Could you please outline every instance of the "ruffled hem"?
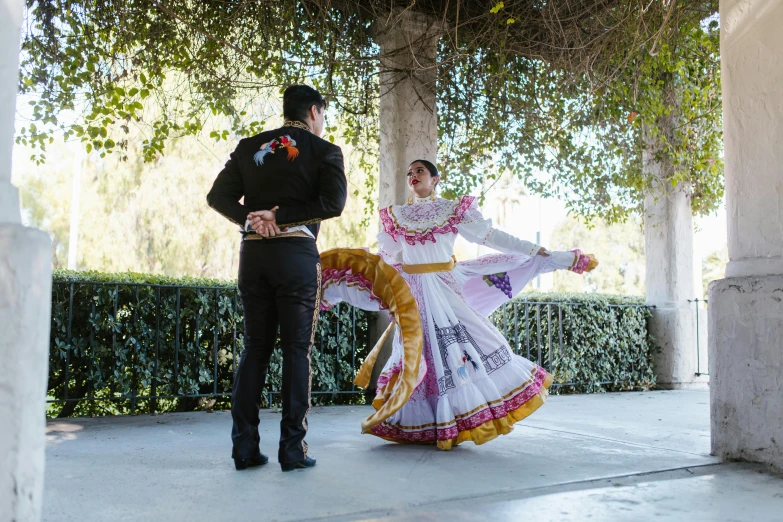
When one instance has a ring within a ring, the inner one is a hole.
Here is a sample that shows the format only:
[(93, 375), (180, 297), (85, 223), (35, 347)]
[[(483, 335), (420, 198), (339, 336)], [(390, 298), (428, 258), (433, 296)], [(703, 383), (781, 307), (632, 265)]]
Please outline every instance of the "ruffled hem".
[(409, 444), (435, 444), (439, 450), (448, 450), (463, 442), (470, 441), (480, 445), (513, 431), (513, 425), (527, 417), (543, 405), (548, 397), (548, 389), (553, 381), (553, 376), (538, 366), (534, 382), (516, 394), (495, 404), (488, 404), (477, 413), (445, 423), (430, 423), (405, 429), (384, 423), (375, 426), (367, 432), (388, 441)]

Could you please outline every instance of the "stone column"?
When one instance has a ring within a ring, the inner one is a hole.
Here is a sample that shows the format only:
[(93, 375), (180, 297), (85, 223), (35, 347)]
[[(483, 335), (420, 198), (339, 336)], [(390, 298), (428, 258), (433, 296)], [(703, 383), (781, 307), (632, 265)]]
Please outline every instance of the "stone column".
[[(441, 27), (440, 22), (412, 11), (400, 11), (378, 20), (373, 27), (374, 36), (381, 49), (380, 70), (380, 147), (379, 208), (404, 203), (409, 195), (406, 179), (407, 168), (413, 159), (426, 159), (437, 164), (438, 132), (437, 127), (436, 92), (437, 69), (436, 64), (438, 38)], [(371, 382), (373, 389), (381, 369), (391, 352), (392, 337), (390, 336), (379, 356)], [(388, 319), (381, 313), (373, 333), (375, 338), (387, 327)]]
[(51, 297), (51, 243), (48, 235), (40, 231), (22, 226), (18, 193), (10, 182), (18, 72), (19, 42), (23, 8), (23, 0), (3, 0), (0, 4), (0, 326), (0, 471), (0, 520), (39, 521), (42, 501), (44, 466), (45, 420)]
[(436, 164), (438, 137), (437, 131), (436, 88), (437, 73), (436, 62), (437, 46), (440, 24), (426, 16), (410, 11), (403, 11), (378, 21), (373, 28), (375, 38), (381, 49), (380, 96), (380, 160), (379, 207), (405, 203), (409, 193), (406, 183), (406, 173), (410, 162), (415, 159), (426, 159)]
[(725, 169), (729, 259), (725, 279), (712, 282), (709, 289), (709, 304), (712, 452), (724, 458), (764, 462), (783, 472), (783, 308), (783, 30), (783, 4), (778, 0), (720, 0)]
[[(648, 325), (661, 350), (654, 360), (658, 386), (663, 388), (676, 389), (706, 386), (706, 376), (697, 376), (696, 315), (695, 306), (688, 301), (697, 297), (694, 282), (693, 255), (693, 225), (688, 186), (672, 187), (666, 179), (668, 171), (673, 167), (665, 155), (657, 157), (654, 153), (656, 146), (644, 132), (648, 145), (643, 156), (644, 169), (657, 183), (652, 193), (646, 197), (644, 207), (646, 274), (646, 302), (655, 307)], [(665, 126), (674, 124), (670, 118), (660, 122)]]

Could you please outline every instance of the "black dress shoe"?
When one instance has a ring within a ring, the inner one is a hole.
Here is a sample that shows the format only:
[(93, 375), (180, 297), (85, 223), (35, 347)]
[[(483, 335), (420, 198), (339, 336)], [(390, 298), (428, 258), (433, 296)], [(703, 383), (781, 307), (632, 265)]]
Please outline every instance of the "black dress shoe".
[(268, 457), (260, 453), (258, 456), (251, 458), (234, 458), (235, 466), (236, 470), (243, 470), (251, 467), (255, 467), (267, 464), (268, 460)]
[(314, 467), (316, 464), (316, 459), (309, 457), (304, 457), (306, 458), (298, 462), (288, 463), (281, 463), (281, 468), (283, 472), (293, 471), (299, 469), (305, 469)]

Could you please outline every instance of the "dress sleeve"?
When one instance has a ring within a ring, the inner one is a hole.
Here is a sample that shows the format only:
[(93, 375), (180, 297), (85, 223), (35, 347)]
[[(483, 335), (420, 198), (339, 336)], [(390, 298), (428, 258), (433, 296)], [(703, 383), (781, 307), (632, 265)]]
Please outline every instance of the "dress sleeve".
[(459, 233), (468, 241), (486, 246), (504, 253), (521, 253), (532, 256), (540, 249), (540, 245), (524, 240), (519, 239), (509, 234), (494, 228), (491, 219), (485, 219), (478, 209), (475, 197), (465, 196), (459, 201), (458, 210), (462, 206), (467, 208), (460, 216), (460, 222), (458, 226)]
[(379, 244), (379, 253), (385, 262), (389, 264), (395, 263), (395, 257), (403, 249), (401, 241), (395, 241), (395, 239), (384, 230), (377, 235), (377, 239)]

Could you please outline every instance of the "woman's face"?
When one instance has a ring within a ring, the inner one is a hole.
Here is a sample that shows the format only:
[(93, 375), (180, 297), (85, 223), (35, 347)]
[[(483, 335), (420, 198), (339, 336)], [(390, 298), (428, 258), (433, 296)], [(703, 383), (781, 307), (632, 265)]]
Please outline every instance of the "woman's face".
[(421, 162), (414, 162), (409, 167), (407, 175), (407, 182), (410, 190), (414, 192), (417, 197), (424, 198), (430, 196), (434, 190), (436, 184), (440, 177), (433, 177), (428, 169)]

